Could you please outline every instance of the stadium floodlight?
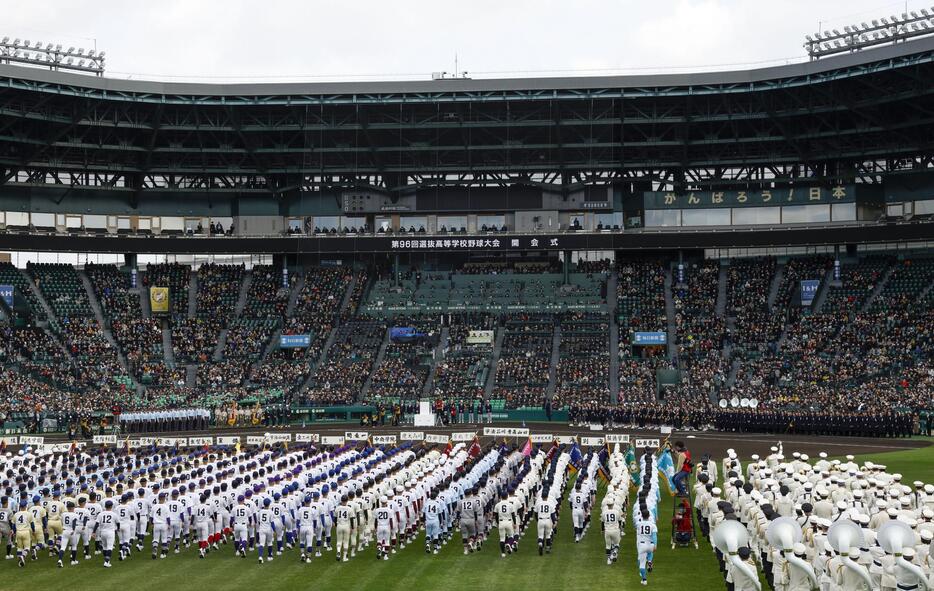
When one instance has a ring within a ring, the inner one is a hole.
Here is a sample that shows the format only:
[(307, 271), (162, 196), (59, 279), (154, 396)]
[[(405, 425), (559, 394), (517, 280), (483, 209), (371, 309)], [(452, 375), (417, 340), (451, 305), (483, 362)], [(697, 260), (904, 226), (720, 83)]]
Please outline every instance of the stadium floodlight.
[(859, 25), (846, 25), (843, 30), (833, 29), (819, 33), (813, 37), (807, 36), (805, 46), (812, 60), (831, 55), (860, 50), (885, 43), (899, 43), (915, 37), (930, 35), (934, 30), (934, 18), (931, 18), (931, 10), (921, 8), (920, 13), (907, 11), (898, 15), (873, 19), (869, 23), (863, 22)]
[[(95, 58), (95, 51), (90, 51), (86, 57), (84, 48), (77, 49), (73, 46), (69, 46), (66, 51), (61, 44), (47, 43), (26, 39), (21, 43), (19, 38), (15, 38), (11, 44), (10, 39), (7, 35), (0, 42), (0, 63), (14, 63), (24, 65), (38, 65), (55, 70), (69, 70), (93, 73), (102, 77), (104, 70), (104, 52), (100, 52)], [(89, 59), (74, 59), (80, 57)]]

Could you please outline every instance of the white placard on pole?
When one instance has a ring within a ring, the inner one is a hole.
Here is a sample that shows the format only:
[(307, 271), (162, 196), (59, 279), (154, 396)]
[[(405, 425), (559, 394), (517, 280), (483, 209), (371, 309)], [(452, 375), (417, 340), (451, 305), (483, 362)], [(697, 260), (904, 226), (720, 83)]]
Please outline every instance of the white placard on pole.
[(408, 432), (404, 431), (400, 433), (400, 441), (424, 441), (425, 437), (424, 432)]
[(608, 443), (629, 443), (631, 437), (627, 434), (619, 434), (609, 433), (605, 435), (605, 441)]

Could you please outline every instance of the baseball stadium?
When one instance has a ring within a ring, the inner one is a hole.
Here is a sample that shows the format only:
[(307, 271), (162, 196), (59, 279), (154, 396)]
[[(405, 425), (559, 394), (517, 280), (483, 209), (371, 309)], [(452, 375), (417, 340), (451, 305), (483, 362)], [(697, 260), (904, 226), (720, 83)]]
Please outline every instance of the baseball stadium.
[(681, 73), (490, 77), (438, 72), (416, 80), (302, 81), (164, 81), (107, 74), (104, 53), (4, 37), (0, 43), (0, 566), (0, 591), (60, 589), (593, 589), (726, 589), (730, 591), (923, 591), (934, 584), (934, 128), (934, 10), (899, 13), (806, 37), (804, 59), (782, 64)]

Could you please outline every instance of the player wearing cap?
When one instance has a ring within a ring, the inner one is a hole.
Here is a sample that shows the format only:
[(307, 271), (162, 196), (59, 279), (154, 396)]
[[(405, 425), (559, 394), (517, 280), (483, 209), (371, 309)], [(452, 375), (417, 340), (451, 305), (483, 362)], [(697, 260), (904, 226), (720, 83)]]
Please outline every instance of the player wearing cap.
[(27, 509), (27, 502), (24, 500), (20, 502), (19, 510), (13, 515), (11, 519), (15, 542), (17, 549), (18, 563), (20, 567), (24, 567), (27, 554), (30, 549), (30, 544), (34, 531), (34, 523), (32, 514)]
[(459, 518), (465, 555), (474, 551), (476, 538), (478, 534), (477, 525), (477, 516), (482, 510), (475, 488), (468, 490), (465, 496), (459, 503)]
[(45, 533), (48, 521), (46, 509), (42, 505), (42, 500), (41, 496), (37, 494), (32, 497), (32, 505), (28, 508), (34, 522), (31, 544), (34, 561), (38, 558), (37, 552), (45, 547)]
[(215, 510), (213, 506), (208, 503), (208, 493), (203, 493), (199, 499), (199, 503), (193, 507), (193, 514), (194, 528), (199, 550), (199, 557), (204, 559), (209, 549), (209, 536), (211, 527), (213, 526)]
[(301, 551), (300, 561), (307, 563), (311, 561), (311, 554), (315, 542), (316, 532), (320, 518), (312, 501), (312, 496), (309, 494), (304, 497), (302, 506), (297, 513), (297, 522), (299, 533), (299, 544)]
[(58, 550), (58, 559), (57, 564), (59, 568), (63, 568), (64, 553), (70, 548), (71, 552), (70, 565), (78, 565), (77, 554), (78, 542), (81, 534), (77, 532), (78, 526), (78, 515), (75, 511), (75, 505), (74, 501), (68, 501), (64, 511), (61, 516), (63, 527)]
[(158, 554), (159, 558), (164, 559), (167, 555), (170, 536), (170, 529), (173, 516), (166, 502), (166, 493), (162, 491), (158, 493), (156, 504), (151, 506), (150, 515), (153, 527), (152, 544), (152, 558), (156, 559)]
[(647, 585), (647, 572), (649, 563), (651, 563), (657, 540), (657, 526), (646, 506), (644, 504), (637, 513), (635, 519), (636, 543), (639, 573), (641, 578), (641, 584)]
[(336, 560), (345, 562), (349, 560), (348, 555), (350, 548), (350, 533), (355, 521), (356, 517), (354, 510), (350, 506), (348, 497), (345, 495), (341, 497), (341, 504), (335, 509), (336, 549)]
[(375, 511), (376, 536), (377, 544), (377, 559), (388, 560), (390, 550), (392, 534), (395, 530), (395, 510), (391, 507), (389, 498), (385, 496), (380, 497), (379, 505)]
[(12, 534), (13, 530), (11, 526), (12, 517), (14, 512), (9, 496), (0, 496), (0, 538), (5, 544), (5, 559), (9, 560), (14, 558), (12, 551)]
[(117, 523), (118, 519), (116, 514), (113, 510), (114, 506), (112, 499), (108, 499), (104, 501), (103, 510), (99, 513), (96, 521), (93, 527), (93, 533), (99, 538), (104, 558), (104, 568), (111, 568), (111, 557), (115, 539)]
[(171, 498), (168, 502), (167, 505), (171, 518), (171, 528), (170, 539), (174, 541), (174, 553), (177, 554), (180, 552), (180, 545), (183, 528), (183, 522), (185, 518), (186, 509), (180, 498), (178, 489), (171, 490)]
[(147, 489), (139, 488), (137, 492), (137, 496), (134, 503), (136, 511), (136, 520), (137, 528), (136, 532), (137, 540), (137, 550), (142, 552), (144, 539), (147, 533), (152, 500), (149, 495), (152, 493)]
[(513, 550), (513, 537), (515, 534), (515, 505), (504, 489), (500, 495), (500, 500), (496, 505), (494, 509), (497, 519), (499, 533), (501, 553), (501, 557), (505, 558), (507, 552), (511, 554)]
[(257, 514), (257, 531), (258, 537), (257, 541), (259, 558), (258, 561), (261, 565), (264, 561), (264, 552), (268, 554), (268, 561), (272, 561), (273, 545), (274, 535), (276, 531), (282, 525), (280, 520), (277, 524), (277, 519), (271, 508), (272, 503), (272, 499), (268, 498), (263, 499), (262, 507)]
[(119, 558), (121, 561), (130, 556), (132, 544), (133, 536), (136, 531), (136, 515), (132, 492), (127, 492), (122, 495), (119, 502), (113, 511), (117, 517), (117, 530), (119, 546)]
[[(83, 540), (85, 548), (85, 557), (87, 560), (90, 555), (90, 542), (92, 539), (95, 543), (95, 555), (101, 554), (101, 547), (99, 539), (93, 531), (93, 524), (96, 523), (98, 515), (104, 510), (101, 504), (102, 495), (93, 489), (89, 491), (88, 502), (86, 506), (88, 511), (88, 524), (84, 531)], [(103, 482), (98, 482), (98, 486), (103, 486)]]
[(537, 524), (537, 538), (539, 555), (543, 555), (546, 550), (550, 554), (554, 527), (554, 515), (557, 509), (556, 503), (550, 498), (548, 488), (543, 486), (541, 492), (540, 498), (536, 506)]
[(575, 488), (569, 497), (569, 503), (572, 510), (572, 520), (575, 538), (575, 543), (580, 542), (584, 532), (585, 519), (585, 515), (588, 499), (588, 495), (583, 487), (583, 479), (580, 475), (575, 483)]
[(604, 533), (607, 564), (610, 565), (617, 560), (618, 556), (621, 533), (620, 525), (623, 519), (623, 515), (620, 509), (615, 506), (615, 500), (612, 495), (606, 495), (609, 497), (604, 507), (601, 511), (601, 527)]
[(47, 514), (47, 527), (49, 550), (51, 556), (60, 546), (61, 538), (63, 531), (62, 515), (65, 510), (65, 506), (61, 499), (61, 491), (57, 486), (52, 490), (52, 499), (46, 503), (45, 507)]
[(425, 547), (426, 553), (432, 553), (437, 554), (441, 546), (441, 524), (442, 502), (439, 498), (437, 488), (431, 492), (428, 500), (424, 503), (423, 510), (423, 515), (425, 523)]
[(249, 532), (249, 526), (252, 520), (252, 514), (250, 506), (245, 503), (246, 499), (244, 495), (237, 496), (237, 503), (231, 512), (231, 525), (235, 542), (235, 554), (245, 558)]

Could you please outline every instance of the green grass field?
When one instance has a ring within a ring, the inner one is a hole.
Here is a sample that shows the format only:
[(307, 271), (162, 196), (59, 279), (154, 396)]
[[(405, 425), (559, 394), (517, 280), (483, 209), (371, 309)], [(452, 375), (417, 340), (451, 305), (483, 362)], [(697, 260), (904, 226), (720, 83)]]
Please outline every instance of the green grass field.
[[(518, 554), (501, 558), (496, 540), (487, 543), (482, 552), (464, 557), (458, 536), (437, 555), (426, 555), (421, 539), (386, 561), (377, 561), (372, 547), (347, 563), (337, 563), (332, 553), (307, 564), (299, 564), (297, 551), (288, 552), (274, 561), (260, 566), (253, 555), (245, 560), (233, 557), (230, 545), (200, 561), (194, 547), (162, 560), (152, 561), (146, 551), (105, 571), (99, 555), (75, 567), (56, 568), (54, 560), (44, 556), (20, 570), (13, 561), (0, 562), (0, 590), (34, 591), (55, 590), (102, 590), (117, 589), (167, 591), (177, 589), (245, 590), (322, 588), (326, 589), (415, 591), (425, 589), (455, 590), (594, 589), (607, 584), (616, 589), (640, 589), (631, 525), (623, 539), (619, 563), (607, 567), (599, 524), (594, 522), (581, 544), (574, 544), (569, 511), (563, 509), (553, 554), (539, 557), (532, 527), (522, 540)], [(685, 590), (724, 588), (714, 555), (703, 538), (699, 549), (670, 547), (671, 498), (665, 497), (659, 513), (659, 545), (648, 587)], [(934, 482), (934, 447), (858, 457), (857, 461), (869, 460), (886, 464), (889, 470), (902, 473), (908, 482), (917, 479)]]

